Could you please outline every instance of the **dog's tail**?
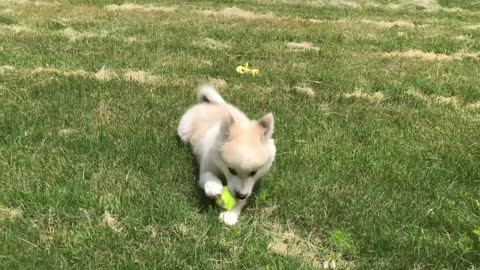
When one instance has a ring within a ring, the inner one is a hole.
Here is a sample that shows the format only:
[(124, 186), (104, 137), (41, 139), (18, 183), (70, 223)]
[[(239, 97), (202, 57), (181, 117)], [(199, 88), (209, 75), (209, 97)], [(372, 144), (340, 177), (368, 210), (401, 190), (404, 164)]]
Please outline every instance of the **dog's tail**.
[(212, 85), (206, 84), (201, 86), (200, 86), (198, 90), (198, 100), (199, 102), (203, 102), (217, 104), (225, 103), (224, 99), (222, 98)]

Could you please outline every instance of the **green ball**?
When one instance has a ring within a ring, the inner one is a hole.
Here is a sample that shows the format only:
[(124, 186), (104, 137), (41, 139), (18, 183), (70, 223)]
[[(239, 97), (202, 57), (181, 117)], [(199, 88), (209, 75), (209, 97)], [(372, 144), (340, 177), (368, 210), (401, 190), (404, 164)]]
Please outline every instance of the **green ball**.
[(224, 187), (223, 191), (220, 197), (216, 199), (216, 204), (221, 207), (227, 210), (230, 210), (234, 208), (236, 204), (236, 200), (235, 199), (230, 192), (228, 188), (229, 187)]

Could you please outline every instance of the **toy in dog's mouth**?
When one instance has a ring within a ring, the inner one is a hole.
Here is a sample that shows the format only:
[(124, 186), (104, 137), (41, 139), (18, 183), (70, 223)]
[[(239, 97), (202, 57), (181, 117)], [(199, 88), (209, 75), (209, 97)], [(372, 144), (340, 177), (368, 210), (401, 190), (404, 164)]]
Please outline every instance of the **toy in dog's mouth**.
[(229, 190), (228, 187), (225, 186), (222, 193), (220, 197), (216, 199), (216, 204), (222, 208), (223, 208), (226, 210), (230, 210), (234, 208), (236, 204), (236, 200), (232, 195)]

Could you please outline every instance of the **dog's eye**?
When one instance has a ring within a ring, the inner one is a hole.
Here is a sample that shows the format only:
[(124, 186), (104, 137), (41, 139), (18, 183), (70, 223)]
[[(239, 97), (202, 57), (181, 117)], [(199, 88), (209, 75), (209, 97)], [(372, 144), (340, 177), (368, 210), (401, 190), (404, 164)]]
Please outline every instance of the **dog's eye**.
[(257, 173), (256, 169), (255, 171), (251, 171), (249, 174), (250, 177), (252, 177)]
[(233, 175), (237, 175), (237, 171), (231, 168), (228, 168), (229, 172)]

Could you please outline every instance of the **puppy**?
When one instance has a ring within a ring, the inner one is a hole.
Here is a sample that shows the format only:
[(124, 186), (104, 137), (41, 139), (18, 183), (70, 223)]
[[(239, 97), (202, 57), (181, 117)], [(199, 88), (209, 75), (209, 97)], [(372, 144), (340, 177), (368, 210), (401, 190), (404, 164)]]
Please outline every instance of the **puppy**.
[(272, 136), (274, 128), (274, 119), (271, 113), (264, 116), (259, 120), (250, 120), (246, 115), (233, 105), (226, 103), (213, 87), (209, 85), (204, 85), (198, 89), (198, 103), (192, 107), (182, 116), (177, 131), (179, 136), (184, 143), (190, 143), (193, 151), (199, 163), (199, 185), (204, 191), (206, 196), (213, 199), (219, 197), (224, 189), (221, 179), (225, 179), (230, 192), (236, 199), (236, 206), (231, 210), (222, 212), (220, 218), (225, 224), (231, 226), (235, 224), (252, 191), (254, 185), (260, 177), (266, 173), (271, 167), (275, 157), (276, 148)]

